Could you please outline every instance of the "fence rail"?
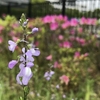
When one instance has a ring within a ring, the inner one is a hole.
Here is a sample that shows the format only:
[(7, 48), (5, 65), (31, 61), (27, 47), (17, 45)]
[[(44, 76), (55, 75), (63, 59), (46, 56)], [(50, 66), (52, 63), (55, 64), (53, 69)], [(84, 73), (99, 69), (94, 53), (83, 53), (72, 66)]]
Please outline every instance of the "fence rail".
[(83, 16), (88, 17), (94, 17), (99, 18), (100, 16), (100, 9), (99, 4), (100, 6), (100, 0), (75, 0), (69, 1), (71, 0), (61, 0), (64, 2), (51, 2), (53, 3), (47, 2), (40, 3), (30, 4), (32, 3), (24, 4), (10, 3), (4, 5), (0, 5), (0, 15), (2, 15), (4, 13), (17, 16), (18, 17), (20, 17), (21, 13), (25, 12), (24, 13), (28, 16), (26, 17), (36, 17), (48, 15), (55, 14), (60, 14), (67, 15), (69, 18), (74, 17), (78, 17), (78, 18)]

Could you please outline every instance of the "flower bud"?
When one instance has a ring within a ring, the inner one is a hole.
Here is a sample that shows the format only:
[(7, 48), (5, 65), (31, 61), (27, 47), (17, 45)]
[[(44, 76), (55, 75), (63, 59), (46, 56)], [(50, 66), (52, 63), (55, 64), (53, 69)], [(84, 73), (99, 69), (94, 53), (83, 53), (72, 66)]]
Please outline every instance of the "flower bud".
[(37, 29), (36, 27), (32, 29), (32, 33), (38, 32), (38, 27)]

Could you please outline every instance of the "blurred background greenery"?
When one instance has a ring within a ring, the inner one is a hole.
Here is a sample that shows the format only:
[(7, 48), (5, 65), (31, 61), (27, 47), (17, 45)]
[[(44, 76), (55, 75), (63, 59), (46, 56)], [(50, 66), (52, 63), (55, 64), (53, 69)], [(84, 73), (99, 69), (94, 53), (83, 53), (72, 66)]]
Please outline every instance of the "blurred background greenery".
[[(40, 56), (35, 58), (35, 65), (32, 69), (33, 73), (33, 76), (29, 83), (30, 91), (28, 96), (28, 100), (100, 100), (100, 60), (100, 25), (100, 21), (99, 17), (100, 17), (98, 13), (100, 9), (96, 9), (95, 11), (91, 12), (92, 11), (84, 12), (84, 13), (74, 9), (66, 9), (66, 12), (65, 12), (67, 16), (63, 17), (61, 14), (61, 10), (53, 7), (49, 2), (43, 3), (39, 3), (43, 1), (41, 0), (32, 0), (32, 2), (34, 6), (32, 6), (32, 18), (29, 18), (28, 29), (29, 30), (30, 30), (34, 27), (38, 27), (40, 31), (35, 34), (37, 35), (30, 35), (28, 38), (29, 42), (34, 41), (34, 44), (39, 48), (41, 52)], [(14, 59), (18, 59), (17, 58), (18, 55), (21, 51), (19, 46), (14, 53), (10, 52), (8, 49), (8, 40), (12, 40), (16, 42), (18, 38), (22, 38), (23, 32), (22, 28), (19, 25), (19, 20), (18, 20), (23, 12), (28, 16), (28, 7), (26, 6), (18, 7), (12, 6), (10, 15), (7, 14), (7, 7), (3, 5), (1, 10), (0, 8), (0, 17), (1, 15), (0, 22), (0, 100), (18, 100), (19, 96), (23, 95), (22, 88), (21, 86), (16, 83), (16, 76), (19, 71), (18, 66), (17, 66), (12, 70), (11, 70), (7, 67), (10, 60)], [(55, 72), (50, 81), (47, 81), (44, 77), (45, 72), (49, 71), (50, 70), (51, 70)], [(62, 76), (64, 75), (67, 77), (62, 80), (61, 81), (61, 76)], [(36, 4), (33, 3), (35, 2)]]
[[(99, 29), (100, 21), (95, 19), (87, 18), (82, 17), (80, 20), (73, 18), (70, 21), (67, 17), (63, 17), (62, 15), (51, 15), (53, 16), (38, 17), (34, 19), (30, 19), (28, 26), (28, 30), (32, 30), (32, 27), (37, 27), (39, 28), (39, 32), (34, 35), (29, 36), (28, 38), (29, 42), (34, 41), (35, 45), (39, 48), (41, 52), (40, 56), (35, 58), (35, 65), (32, 69), (33, 73), (33, 77), (30, 81), (29, 83), (30, 91), (28, 96), (28, 100), (73, 100), (71, 99), (78, 100), (99, 100), (100, 98), (100, 63), (99, 59), (100, 51), (100, 42), (98, 37), (100, 33)], [(3, 16), (0, 20), (0, 72), (0, 99), (3, 100), (18, 100), (18, 97), (23, 94), (21, 86), (16, 83), (16, 76), (19, 70), (17, 65), (13, 70), (8, 69), (8, 62), (13, 59), (17, 59), (18, 54), (21, 52), (19, 46), (14, 53), (10, 52), (8, 49), (8, 40), (12, 40), (15, 41), (19, 38), (22, 38), (23, 31), (21, 27), (19, 25), (19, 21), (15, 18), (17, 17), (6, 15), (8, 16)], [(51, 70), (55, 72), (50, 81), (47, 81), (44, 77), (45, 72)], [(68, 78), (61, 79), (60, 77), (64, 75)], [(58, 88), (56, 87), (58, 84)]]

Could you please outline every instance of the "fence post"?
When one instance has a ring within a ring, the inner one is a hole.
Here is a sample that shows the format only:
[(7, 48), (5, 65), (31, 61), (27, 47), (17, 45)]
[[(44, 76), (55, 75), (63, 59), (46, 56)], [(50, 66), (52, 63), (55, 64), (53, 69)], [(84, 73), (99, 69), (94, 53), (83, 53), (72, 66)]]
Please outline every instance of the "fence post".
[(8, 3), (7, 8), (7, 14), (10, 14), (11, 12), (11, 7), (10, 3)]
[(62, 15), (65, 16), (65, 4), (66, 0), (62, 0)]
[(31, 1), (29, 1), (28, 6), (28, 17), (32, 18), (30, 17), (32, 17), (31, 15), (32, 11), (31, 13), (32, 9), (32, 6)]

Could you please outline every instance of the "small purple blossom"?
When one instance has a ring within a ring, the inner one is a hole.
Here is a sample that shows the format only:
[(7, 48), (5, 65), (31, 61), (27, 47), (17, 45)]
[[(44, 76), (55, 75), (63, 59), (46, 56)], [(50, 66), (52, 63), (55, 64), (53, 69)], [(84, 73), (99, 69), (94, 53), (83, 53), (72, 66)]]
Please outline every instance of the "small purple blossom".
[(64, 93), (62, 97), (65, 98), (66, 98), (66, 95)]
[(18, 62), (17, 60), (13, 60), (9, 62), (8, 66), (11, 70)]
[(18, 44), (11, 40), (8, 41), (9, 46), (8, 47), (10, 51), (14, 52), (15, 49), (17, 45)]
[(32, 29), (32, 33), (38, 32), (39, 29), (35, 27), (35, 28)]
[(59, 89), (61, 87), (58, 85), (56, 85), (56, 88)]
[(38, 48), (34, 49), (36, 48), (32, 48), (26, 52), (26, 55), (31, 56), (39, 56), (40, 54), (40, 52)]
[(29, 81), (33, 74), (32, 73), (31, 69), (28, 67), (22, 67), (22, 68), (18, 74), (16, 78), (18, 84), (23, 85), (27, 85)]
[(39, 56), (40, 54), (40, 52), (38, 48), (37, 47), (34, 51), (34, 48), (31, 48), (30, 50), (33, 56)]
[(28, 22), (26, 20), (23, 24), (23, 27), (27, 27), (26, 26)]
[(33, 62), (34, 60), (35, 59), (31, 56), (26, 55), (26, 59), (25, 60), (25, 55), (21, 55), (20, 57), (20, 61), (24, 63), (27, 62)]
[(44, 75), (44, 79), (45, 77), (47, 81), (48, 80), (49, 81), (52, 76), (55, 72), (53, 71), (47, 71)]

